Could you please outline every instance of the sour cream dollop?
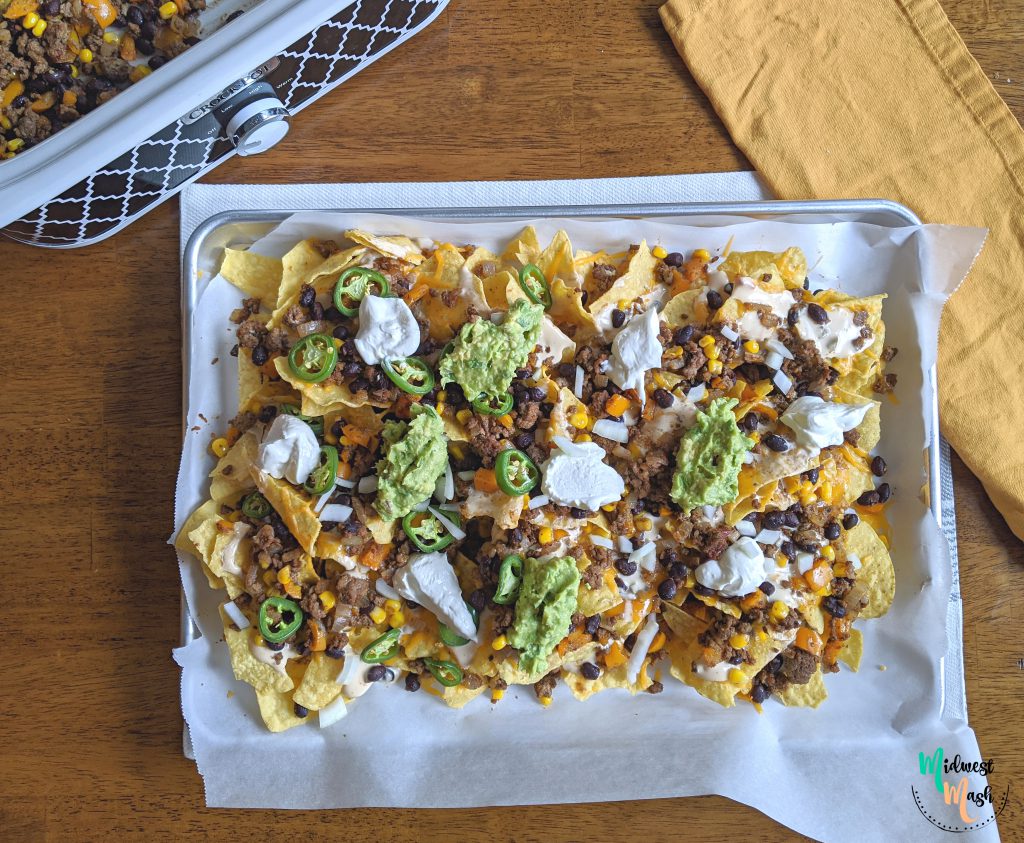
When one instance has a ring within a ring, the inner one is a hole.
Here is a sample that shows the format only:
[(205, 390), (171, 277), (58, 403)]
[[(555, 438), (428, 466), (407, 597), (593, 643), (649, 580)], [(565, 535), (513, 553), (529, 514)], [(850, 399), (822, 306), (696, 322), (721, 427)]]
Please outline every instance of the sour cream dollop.
[[(746, 304), (759, 305), (769, 308), (772, 314), (784, 322), (789, 311), (796, 302), (789, 291), (773, 292), (766, 291), (749, 278), (741, 277), (736, 281), (731, 297)], [(757, 340), (765, 340), (775, 335), (777, 329), (764, 326), (756, 309), (752, 309), (745, 312), (739, 320), (739, 333), (745, 338)]]
[(255, 464), (261, 470), (272, 477), (279, 479), (285, 478), (292, 483), (298, 485), (304, 483), (319, 461), (320, 446), (312, 430), (308, 424), (289, 414), (279, 414), (265, 435), (259, 447)]
[(608, 376), (620, 389), (635, 389), (640, 397), (642, 406), (645, 401), (644, 378), (647, 371), (660, 366), (663, 349), (659, 340), (659, 318), (657, 310), (652, 307), (643, 313), (633, 317), (617, 335), (613, 341)]
[(596, 442), (574, 443), (571, 454), (558, 448), (542, 466), (542, 492), (558, 504), (590, 510), (597, 510), (602, 506), (619, 500), (624, 492), (624, 481), (615, 469), (603, 462), (605, 451)]
[(242, 540), (252, 532), (252, 526), (243, 522), (235, 522), (232, 529), (232, 535), (227, 544), (223, 547), (221, 555), (221, 566), (223, 570), (241, 577), (243, 573), (237, 557)]
[(392, 585), (403, 597), (424, 606), (449, 627), (463, 637), (473, 641), (478, 640), (476, 627), (465, 601), (456, 574), (444, 552), (412, 554), (407, 563), (395, 573)]
[(752, 593), (768, 577), (769, 563), (758, 545), (751, 537), (742, 536), (725, 550), (719, 560), (708, 560), (697, 567), (694, 575), (700, 584), (720, 592), (726, 596), (737, 597)]
[(781, 417), (782, 423), (792, 429), (797, 443), (806, 447), (819, 449), (843, 444), (844, 433), (854, 428), (862, 422), (871, 404), (851, 405), (826, 401), (820, 397), (808, 395), (800, 397), (793, 401)]
[(812, 341), (823, 358), (827, 359), (851, 357), (864, 348), (865, 344), (861, 338), (861, 327), (853, 323), (853, 313), (849, 308), (841, 308), (826, 309), (829, 319), (821, 325), (813, 321), (808, 314), (808, 308), (802, 308), (797, 322), (794, 327), (801, 339)]
[(409, 306), (399, 297), (382, 297), (374, 295), (366, 295), (361, 302), (359, 310), (359, 329), (354, 341), (357, 351), (367, 364), (374, 365), (386, 360), (408, 357), (415, 354), (421, 342), (420, 328)]

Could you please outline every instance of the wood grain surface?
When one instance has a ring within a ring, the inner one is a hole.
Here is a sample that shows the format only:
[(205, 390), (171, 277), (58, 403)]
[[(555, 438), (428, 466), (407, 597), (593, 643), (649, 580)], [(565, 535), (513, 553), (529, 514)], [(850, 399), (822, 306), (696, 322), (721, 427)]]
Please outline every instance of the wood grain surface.
[[(179, 673), (169, 654), (178, 639), (178, 573), (167, 539), (181, 436), (177, 202), (170, 202), (106, 243), (72, 252), (47, 252), (0, 241), (0, 274), (8, 297), (1, 313), (3, 409), (0, 413), (0, 546), (5, 570), (2, 621), (9, 633), (0, 651), (3, 748), (0, 752), (0, 838), (10, 840), (189, 839), (512, 840), (802, 839), (750, 808), (716, 797), (592, 805), (445, 811), (377, 810), (293, 813), (207, 810), (195, 765), (182, 757)], [(507, 3), (455, 0), (432, 27), (304, 112), (280, 147), (255, 159), (233, 159), (206, 179), (217, 182), (269, 182), (572, 178), (746, 169), (747, 165), (669, 44), (657, 17), (658, 0), (519, 0)], [(965, 653), (970, 714), (985, 756), (995, 759), (993, 787), (1012, 791), (1001, 824), (1004, 840), (1024, 839), (1024, 734), (1020, 624), (1024, 617), (1024, 551), (958, 459), (954, 461), (965, 617)], [(950, 17), (1019, 120), (1024, 114), (1024, 5), (1020, 0), (944, 0)], [(398, 99), (401, 118), (377, 122), (366, 117)], [(822, 757), (823, 774), (835, 759)]]

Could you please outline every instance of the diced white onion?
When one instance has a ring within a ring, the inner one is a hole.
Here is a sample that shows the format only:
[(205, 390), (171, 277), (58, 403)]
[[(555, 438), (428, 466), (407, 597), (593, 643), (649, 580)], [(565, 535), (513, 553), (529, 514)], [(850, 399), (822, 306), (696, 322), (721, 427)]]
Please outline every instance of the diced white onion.
[(577, 445), (565, 436), (554, 436), (551, 441), (567, 455), (580, 457), (586, 455), (586, 450)]
[(443, 515), (441, 511), (431, 506), (429, 510), (442, 524), (458, 542), (466, 537), (465, 531), (460, 528), (456, 523)]
[(334, 493), (337, 490), (333, 487), (325, 492), (316, 502), (314, 505), (314, 510), (316, 513), (320, 513)]
[(649, 555), (656, 556), (656, 545), (652, 542), (647, 542), (629, 554), (628, 561), (642, 564), (642, 560)]
[(469, 481), (474, 479), (476, 471), (472, 470), (458, 472), (456, 476), (461, 480), (465, 481)]
[(582, 400), (583, 396), (582, 394), (583, 390), (584, 372), (583, 368), (577, 364), (575, 371), (574, 389), (573, 390), (574, 394), (577, 399)]
[(791, 379), (782, 371), (776, 371), (772, 379), (773, 383), (778, 387), (781, 392), (788, 393), (792, 386), (793, 385)]
[(360, 660), (358, 655), (349, 648), (346, 648), (343, 666), (336, 680), (336, 684), (343, 685), (352, 679), (358, 664)]
[(696, 403), (700, 401), (705, 397), (706, 391), (706, 386), (703, 382), (688, 390), (686, 398), (691, 402)]
[(532, 375), (532, 379), (536, 382), (536, 381), (540, 381), (543, 376), (543, 368), (541, 367), (534, 371)]
[(623, 553), (630, 553), (633, 549), (631, 540), (624, 536), (619, 536), (617, 539), (618, 550)]
[(607, 372), (610, 368), (611, 364), (610, 360), (606, 359), (600, 362), (598, 366), (600, 372), (603, 373)]
[(744, 519), (738, 522), (735, 526), (740, 535), (750, 537), (754, 537), (757, 532), (756, 527), (751, 522)]
[(320, 514), (320, 518), (321, 522), (343, 522), (347, 521), (354, 511), (351, 506), (340, 504), (331, 504), (324, 507)]
[(347, 706), (343, 696), (339, 694), (337, 698), (330, 703), (318, 711), (318, 723), (320, 728), (327, 728), (342, 719), (347, 715)]
[(764, 362), (765, 366), (772, 370), (776, 370), (780, 369), (784, 361), (783, 356), (774, 351), (770, 351), (766, 356)]
[(248, 629), (251, 625), (248, 619), (234, 601), (227, 601), (223, 606), (224, 611), (235, 625), (241, 630)]
[(395, 589), (382, 579), (378, 578), (375, 582), (376, 591), (387, 599), (400, 600), (401, 596)]
[[(638, 562), (640, 568), (649, 572), (653, 572), (657, 564), (657, 557), (656, 553), (649, 553), (640, 559), (639, 564)], [(651, 535), (653, 538), (653, 532)]]
[(794, 359), (794, 356), (790, 350), (778, 339), (769, 339), (765, 344), (766, 348), (770, 351), (778, 354), (785, 359)]
[(444, 503), (451, 500), (454, 496), (454, 478), (449, 460), (445, 465), (444, 473), (439, 477), (435, 485), (434, 497), (440, 503)]
[(799, 573), (804, 574), (813, 567), (815, 559), (814, 555), (806, 552), (799, 552), (796, 557), (796, 563)]
[(630, 683), (636, 682), (640, 669), (659, 630), (657, 618), (657, 613), (652, 612), (638, 635), (627, 663), (627, 678)]
[(704, 516), (707, 520), (712, 520), (716, 517), (717, 513), (717, 508), (713, 506), (709, 505), (704, 505), (702, 508), (702, 512)]
[(412, 507), (413, 511), (420, 512), (426, 512), (430, 504), (429, 499), (416, 504)]
[(858, 555), (854, 554), (847, 554), (847, 560), (848, 564), (852, 565), (855, 570), (859, 570), (862, 566), (862, 563)]
[(615, 422), (608, 419), (599, 419), (594, 423), (593, 430), (593, 434), (624, 444), (629, 443), (629, 430), (626, 425), (620, 422)]
[(761, 544), (773, 545), (779, 542), (782, 538), (782, 533), (778, 530), (763, 529), (755, 536), (755, 541)]
[(739, 339), (739, 334), (727, 325), (723, 325), (720, 330), (721, 335), (727, 339), (733, 342)]
[(748, 465), (753, 463), (755, 460), (755, 456), (752, 451), (748, 451), (744, 456), (743, 463)]
[(357, 491), (362, 494), (376, 491), (378, 487), (378, 479), (376, 475), (366, 475), (358, 481)]
[(529, 500), (528, 504), (528, 508), (532, 510), (542, 507), (549, 503), (549, 497), (545, 495), (539, 495)]
[(591, 533), (589, 537), (592, 544), (609, 549), (614, 549), (614, 544), (611, 539), (596, 533)]
[(338, 476), (335, 480), (335, 485), (347, 489), (353, 489), (356, 485), (355, 481), (349, 480)]
[(490, 318), (493, 323), (499, 323), (504, 319), (505, 313), (500, 311), (496, 311), (490, 314)]

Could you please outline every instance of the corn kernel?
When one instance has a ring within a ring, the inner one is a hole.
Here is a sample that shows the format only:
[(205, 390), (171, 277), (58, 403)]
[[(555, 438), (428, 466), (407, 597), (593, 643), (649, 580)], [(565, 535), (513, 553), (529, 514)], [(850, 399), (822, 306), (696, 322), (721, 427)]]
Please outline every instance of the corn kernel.
[(710, 360), (707, 366), (709, 373), (714, 375), (718, 375), (722, 373), (723, 369), (723, 363), (719, 360)]
[(139, 65), (132, 68), (129, 77), (132, 82), (137, 82), (149, 75), (153, 73), (152, 69), (145, 65)]
[(553, 530), (549, 527), (544, 527), (539, 531), (538, 540), (542, 546), (553, 541)]
[(731, 636), (729, 640), (729, 645), (734, 649), (740, 650), (746, 648), (750, 640), (748, 635), (738, 633)]
[(662, 246), (657, 246), (652, 249), (652, 254), (655, 258), (662, 259), (666, 258), (668, 253)]
[(637, 529), (643, 531), (652, 529), (653, 523), (648, 517), (637, 517), (634, 522)]
[(616, 508), (616, 504), (611, 503), (605, 505), (600, 508), (603, 510), (609, 512), (613, 512)]
[(397, 611), (388, 616), (388, 623), (391, 628), (396, 629), (401, 628), (405, 622), (405, 614), (401, 611)]
[(378, 606), (373, 609), (368, 615), (375, 624), (380, 624), (386, 619), (386, 613), (383, 608)]
[(770, 607), (770, 615), (775, 621), (780, 621), (786, 618), (789, 614), (789, 608), (785, 603), (780, 600), (775, 600)]
[(10, 120), (6, 116), (0, 115), (0, 128), (3, 128), (5, 130), (9, 130), (12, 128), (12, 124)]
[(758, 629), (756, 634), (758, 641), (762, 642), (768, 640), (768, 633), (763, 629)]
[(167, 20), (175, 16), (178, 12), (178, 5), (172, 0), (168, 0), (168, 2), (163, 3), (158, 10), (159, 14), (162, 19)]
[(800, 502), (802, 506), (807, 506), (817, 501), (817, 496), (812, 492), (802, 492), (800, 496)]
[(584, 429), (588, 426), (589, 418), (588, 413), (581, 411), (573, 414), (569, 419), (570, 424), (577, 429)]
[(549, 696), (544, 696), (539, 698), (540, 703), (546, 707), (552, 705), (552, 698)]
[(284, 592), (289, 596), (293, 598), (301, 598), (302, 594), (302, 590), (300, 585), (293, 582), (291, 582), (284, 585), (283, 588)]
[(835, 550), (831, 545), (827, 545), (822, 547), (820, 552), (822, 557), (832, 562), (835, 558)]
[(669, 389), (671, 388), (669, 382), (665, 378), (663, 374), (659, 371), (655, 371), (652, 376), (654, 383), (658, 386), (664, 388)]
[(691, 589), (695, 586), (696, 582), (695, 576), (692, 571), (687, 573), (685, 583), (684, 582), (685, 587)]
[(72, 65), (71, 71), (71, 75), (73, 79), (77, 79), (79, 76), (79, 71), (77, 67), (77, 66)]
[(283, 585), (292, 582), (290, 567), (286, 566), (278, 570), (276, 574), (277, 581)]
[(83, 48), (79, 53), (78, 58), (84, 63), (89, 63), (93, 61), (94, 55), (91, 49), (87, 48)]
[(22, 22), (22, 26), (26, 29), (31, 29), (39, 22), (40, 18), (38, 14), (34, 12), (24, 15)]
[(605, 411), (612, 416), (620, 416), (629, 408), (630, 402), (626, 397), (620, 394), (610, 397), (605, 405)]
[(757, 354), (760, 350), (760, 346), (758, 342), (754, 340), (747, 340), (743, 345), (744, 350), (751, 354)]
[(461, 409), (456, 414), (456, 418), (459, 422), (466, 425), (472, 416), (472, 412), (467, 409)]
[(630, 304), (629, 300), (622, 299), (617, 302), (618, 309), (625, 311), (628, 311), (630, 308)]
[(694, 251), (692, 256), (696, 259), (702, 261), (706, 261), (710, 260), (710, 254), (707, 250), (703, 249), (698, 249)]
[(437, 395), (438, 402), (445, 402), (447, 399), (447, 394), (445, 390), (440, 390)]
[(503, 426), (510, 430), (514, 427), (514, 423), (512, 418), (509, 414), (505, 414), (497, 418), (499, 423)]
[(507, 645), (507, 639), (505, 635), (500, 635), (493, 640), (491, 645), (492, 649), (498, 651), (504, 649)]
[(502, 699), (505, 693), (504, 689), (493, 689), (491, 695), (491, 702), (496, 703)]
[(588, 442), (592, 441), (592, 437), (586, 433), (581, 433), (576, 436), (574, 441), (579, 442)]
[(226, 438), (221, 437), (214, 440), (211, 444), (210, 449), (213, 454), (219, 458), (224, 457), (229, 448), (229, 444)]
[(48, 25), (47, 20), (40, 19), (31, 29), (32, 34), (36, 37), (41, 37), (47, 29)]
[(325, 591), (319, 594), (319, 599), (325, 611), (330, 611), (336, 604), (336, 598), (333, 592)]
[(120, 37), (118, 34), (108, 31), (103, 34), (103, 38), (104, 42), (112, 44), (118, 44), (120, 41)]
[(706, 350), (706, 355), (709, 360), (718, 360), (720, 356), (718, 349), (716, 345), (710, 345)]
[(7, 147), (9, 152), (16, 152), (21, 149), (24, 145), (24, 140), (20, 138), (15, 138), (8, 142)]
[(728, 678), (729, 682), (736, 685), (742, 685), (745, 681), (746, 677), (742, 670), (738, 668), (731, 668), (728, 673)]
[(698, 344), (701, 348), (705, 349), (712, 345), (714, 345), (715, 341), (713, 335), (707, 334), (698, 340)]

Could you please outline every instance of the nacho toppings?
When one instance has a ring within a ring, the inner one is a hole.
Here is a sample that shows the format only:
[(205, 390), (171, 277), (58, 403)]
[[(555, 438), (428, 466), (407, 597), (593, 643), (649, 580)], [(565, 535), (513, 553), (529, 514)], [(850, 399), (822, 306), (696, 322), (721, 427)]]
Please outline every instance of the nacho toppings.
[(217, 448), (209, 499), (185, 524), (176, 546), (199, 557), (212, 585), (228, 592), (221, 613), (236, 675), (255, 687), (267, 725), (275, 731), (303, 723), (292, 711), (319, 711), (321, 727), (345, 716), (346, 705), (375, 685), (423, 686), (457, 708), (487, 691), (496, 703), (510, 684), (532, 684), (540, 702), (550, 704), (563, 683), (580, 700), (609, 687), (658, 693), (667, 673), (724, 706), (739, 700), (817, 705), (825, 696), (822, 674), (857, 663), (862, 643), (853, 621), (885, 613), (895, 584), (883, 510), (894, 490), (880, 479), (878, 382), (889, 383), (880, 296), (855, 300), (831, 289), (811, 292), (801, 252), (733, 252), (719, 261), (700, 249), (687, 256), (646, 245), (576, 253), (562, 231), (544, 248), (529, 227), (499, 254), (480, 247), (349, 231), (341, 243), (305, 240), (281, 261), (231, 250), (221, 272), (248, 296), (232, 317), (238, 326), (239, 414)]

